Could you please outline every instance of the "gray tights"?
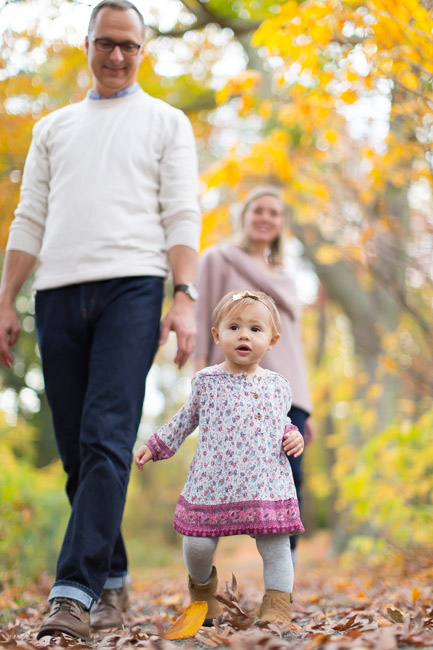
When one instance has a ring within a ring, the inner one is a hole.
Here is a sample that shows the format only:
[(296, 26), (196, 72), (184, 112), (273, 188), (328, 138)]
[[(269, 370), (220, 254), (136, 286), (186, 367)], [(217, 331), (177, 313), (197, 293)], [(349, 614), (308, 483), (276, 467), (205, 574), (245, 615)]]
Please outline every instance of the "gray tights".
[[(285, 592), (292, 593), (293, 587), (294, 574), (290, 546), (290, 536), (286, 534), (255, 535), (256, 544), (263, 561), (265, 590), (272, 589)], [(197, 583), (204, 584), (209, 581), (211, 574), (214, 554), (220, 538), (195, 537), (183, 536), (183, 554), (186, 567), (189, 574)]]

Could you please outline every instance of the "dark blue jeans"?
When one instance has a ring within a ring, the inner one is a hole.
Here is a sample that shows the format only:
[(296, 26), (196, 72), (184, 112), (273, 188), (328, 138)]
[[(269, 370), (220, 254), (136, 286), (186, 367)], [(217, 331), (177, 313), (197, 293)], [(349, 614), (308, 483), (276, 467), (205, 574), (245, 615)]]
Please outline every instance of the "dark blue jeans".
[[(290, 456), (289, 460), (291, 467), (300, 510), (301, 510), (302, 490), (302, 478), (303, 480), (302, 464), (303, 454), (297, 458)], [(288, 414), (293, 424), (297, 426), (303, 437), (304, 435), (305, 423), (309, 416), (307, 412), (297, 407), (293, 406)], [(291, 548), (293, 551), (296, 547), (298, 536), (292, 535), (290, 539)]]
[(36, 322), (47, 396), (51, 408), (58, 450), (67, 476), (66, 490), (71, 506), (71, 514), (58, 560), (56, 580), (49, 598), (66, 596), (75, 598), (90, 608), (108, 582), (112, 587), (127, 574), (127, 555), (120, 530), (131, 466), (132, 454), (142, 410), (146, 378), (157, 350), (164, 279), (156, 277), (133, 277), (86, 283), (36, 292)]

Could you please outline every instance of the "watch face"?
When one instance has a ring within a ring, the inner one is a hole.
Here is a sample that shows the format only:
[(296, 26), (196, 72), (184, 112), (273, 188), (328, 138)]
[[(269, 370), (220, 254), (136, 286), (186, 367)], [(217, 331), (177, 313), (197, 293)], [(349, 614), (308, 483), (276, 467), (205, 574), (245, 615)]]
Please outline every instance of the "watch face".
[(185, 284), (180, 284), (175, 286), (174, 290), (175, 294), (177, 291), (181, 291), (187, 294), (191, 300), (196, 301), (198, 298), (198, 289), (191, 283), (187, 283)]
[(193, 284), (189, 285), (187, 290), (186, 292), (193, 301), (194, 299), (194, 301), (198, 299), (198, 291), (197, 289)]

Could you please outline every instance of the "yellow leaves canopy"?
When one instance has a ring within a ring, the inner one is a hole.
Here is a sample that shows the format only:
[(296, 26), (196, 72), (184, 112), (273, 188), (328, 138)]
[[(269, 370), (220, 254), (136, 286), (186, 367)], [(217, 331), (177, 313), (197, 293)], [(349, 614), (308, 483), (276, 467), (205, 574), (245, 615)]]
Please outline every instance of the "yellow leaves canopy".
[(235, 77), (231, 78), (223, 88), (216, 92), (216, 96), (217, 102), (220, 104), (227, 102), (231, 97), (243, 94), (251, 94), (262, 79), (261, 75), (258, 71), (252, 70), (246, 70)]

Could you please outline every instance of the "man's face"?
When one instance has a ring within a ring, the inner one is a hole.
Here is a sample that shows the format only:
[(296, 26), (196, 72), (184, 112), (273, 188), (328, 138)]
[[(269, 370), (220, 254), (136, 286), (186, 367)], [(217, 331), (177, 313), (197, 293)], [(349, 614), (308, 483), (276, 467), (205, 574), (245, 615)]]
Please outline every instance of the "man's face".
[(91, 32), (85, 39), (85, 51), (93, 79), (93, 89), (102, 96), (107, 97), (133, 84), (136, 80), (138, 69), (143, 57), (143, 47), (134, 55), (124, 54), (118, 45), (110, 53), (98, 51), (92, 37), (109, 40), (119, 43), (141, 44), (143, 40), (142, 27), (139, 17), (133, 9), (121, 10), (104, 7), (97, 14)]

